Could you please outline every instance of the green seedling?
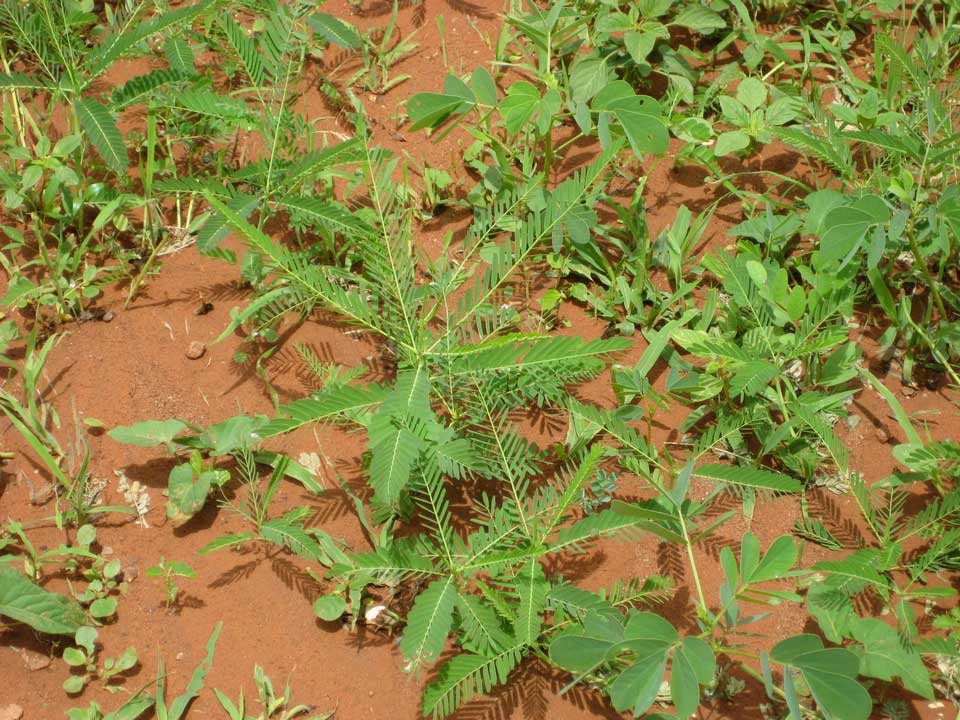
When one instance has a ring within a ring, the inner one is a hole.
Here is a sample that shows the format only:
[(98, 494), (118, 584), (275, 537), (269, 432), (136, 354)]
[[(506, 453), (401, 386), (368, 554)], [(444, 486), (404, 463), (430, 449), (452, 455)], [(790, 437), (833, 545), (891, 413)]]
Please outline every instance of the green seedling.
[(74, 637), (75, 647), (66, 648), (63, 655), (65, 663), (80, 674), (73, 673), (62, 685), (67, 694), (78, 694), (94, 679), (100, 679), (109, 692), (118, 692), (120, 688), (110, 685), (111, 680), (136, 666), (138, 661), (136, 649), (130, 646), (119, 658), (108, 657), (103, 659), (102, 664), (98, 664), (96, 641), (99, 632), (93, 627), (86, 626), (78, 629)]
[(158, 648), (157, 674), (155, 686), (156, 691), (155, 710), (157, 720), (182, 720), (186, 715), (191, 704), (203, 688), (206, 677), (212, 667), (216, 645), (222, 626), (222, 622), (217, 624), (206, 646), (206, 654), (204, 658), (194, 671), (186, 688), (183, 693), (173, 699), (168, 707), (166, 700), (166, 686), (167, 678), (164, 664)]
[(411, 78), (408, 74), (390, 77), (393, 66), (416, 50), (417, 46), (413, 39), (418, 29), (403, 37), (394, 37), (398, 32), (397, 23), (399, 0), (394, 0), (390, 20), (385, 28), (376, 28), (360, 34), (360, 48), (364, 67), (355, 73), (347, 82), (348, 86), (361, 85), (366, 91), (383, 95)]
[(281, 696), (277, 696), (272, 683), (260, 666), (256, 665), (254, 671), (254, 681), (261, 708), (257, 715), (246, 714), (246, 703), (242, 689), (236, 705), (219, 688), (214, 691), (223, 709), (231, 720), (292, 720), (299, 717), (305, 720), (328, 720), (334, 716), (334, 712), (327, 712), (309, 715), (314, 709), (310, 705), (291, 705), (291, 688), (288, 681)]
[(183, 562), (177, 561), (166, 562), (162, 557), (158, 564), (147, 569), (146, 573), (148, 577), (160, 578), (164, 584), (165, 594), (165, 604), (168, 610), (176, 604), (181, 589), (175, 578), (183, 578), (192, 579), (196, 578), (196, 571), (189, 565)]

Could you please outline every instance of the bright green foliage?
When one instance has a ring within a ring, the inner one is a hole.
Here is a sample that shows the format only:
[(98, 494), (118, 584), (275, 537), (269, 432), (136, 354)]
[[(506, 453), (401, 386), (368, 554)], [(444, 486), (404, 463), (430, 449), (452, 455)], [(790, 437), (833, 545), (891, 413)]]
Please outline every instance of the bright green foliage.
[[(549, 661), (635, 717), (670, 703), (678, 718), (735, 693), (741, 671), (763, 681), (775, 714), (845, 720), (867, 719), (892, 682), (925, 699), (958, 690), (955, 574), (960, 568), (960, 450), (917, 410), (874, 374), (890, 365), (906, 384), (960, 385), (958, 126), (955, 106), (959, 8), (947, 3), (653, 0), (510, 3), (484, 67), (446, 67), (443, 83), (396, 106), (393, 130), (456, 140), (463, 165), (431, 165), (375, 146), (385, 119), (368, 115), (362, 103), (405, 82), (395, 65), (417, 48), (402, 2), (394, 2), (384, 27), (362, 29), (306, 0), (168, 3), (0, 2), (0, 165), (7, 309), (33, 311), (37, 326), (91, 318), (102, 286), (126, 280), (131, 301), (167, 252), (195, 242), (200, 252), (239, 264), (241, 284), (251, 290), (221, 334), (245, 333), (243, 351), (276, 405), (275, 417), (241, 415), (205, 428), (167, 417), (109, 430), (112, 439), (177, 455), (167, 486), (166, 513), (172, 527), (183, 527), (215, 498), (247, 525), (209, 541), (199, 554), (256, 545), (297, 557), (324, 587), (312, 606), (318, 619), (395, 632), (406, 669), (426, 677), (422, 711), (441, 718), (504, 683), (530, 658)], [(70, 693), (133, 668), (136, 652), (98, 660), (92, 626), (115, 618), (122, 568), (96, 555), (93, 502), (90, 454), (80, 427), (74, 447), (62, 445), (40, 374), (57, 340), (28, 334), (22, 360), (15, 360), (19, 331), (9, 320), (0, 327), (1, 358), (14, 380), (0, 391), (0, 409), (59, 488), (54, 520), (77, 526), (74, 545), (38, 551), (25, 523), (9, 520), (0, 533), (0, 615), (76, 641), (64, 651)], [(367, 536), (353, 548), (316, 525), (310, 506), (277, 507), (285, 478), (320, 494), (321, 474), (261, 445), (285, 433), (336, 422), (364, 436), (364, 493), (341, 483)], [(379, 375), (299, 352), (318, 377), (316, 392), (281, 404), (267, 363), (294, 324), (313, 322), (321, 311), (375, 338)], [(614, 539), (651, 552), (688, 585), (693, 624), (651, 611), (673, 588), (660, 576), (591, 592), (568, 581), (570, 560)], [(885, 400), (904, 440), (891, 450), (899, 468), (887, 479), (860, 475), (866, 465), (839, 438), (837, 422), (854, 430), (866, 413), (853, 400), (866, 387)], [(220, 626), (186, 691), (167, 708), (162, 661), (150, 696), (141, 691), (107, 718), (131, 720), (154, 707), (158, 720), (180, 720), (204, 686)], [(784, 604), (801, 606), (822, 634), (759, 638), (755, 628)], [(762, 544), (750, 524), (773, 509), (798, 513), (793, 535), (822, 547), (816, 560), (790, 535)], [(640, 359), (609, 368), (614, 398), (600, 407), (578, 399), (576, 388), (624, 357), (643, 336)], [(307, 713), (256, 668), (261, 720)], [(456, 207), (466, 226), (427, 254), (420, 241), (425, 225)], [(557, 331), (570, 317), (578, 304), (610, 326), (588, 338)], [(300, 111), (313, 91), (313, 80), (338, 117), (337, 131)], [(138, 58), (152, 69), (107, 91), (102, 84), (121, 60)], [(147, 574), (164, 579), (170, 605), (190, 565), (162, 561)], [(74, 601), (42, 588), (51, 564), (70, 575)], [(680, 402), (688, 412), (662, 445), (663, 411)], [(216, 694), (234, 720), (248, 718), (243, 704)], [(533, 418), (552, 442), (541, 448), (528, 439)], [(716, 588), (703, 583), (705, 562), (720, 565)], [(860, 518), (832, 514), (829, 491)], [(70, 717), (105, 720), (96, 702)], [(317, 63), (331, 44), (347, 63)], [(887, 700), (879, 710), (894, 718), (906, 707)], [(246, 248), (239, 257), (224, 240), (233, 232)]]
[(800, 716), (798, 700), (791, 671), (798, 671), (806, 683), (821, 712), (828, 718), (859, 720), (866, 720), (871, 714), (872, 702), (869, 694), (855, 679), (858, 672), (857, 656), (850, 651), (838, 648), (824, 648), (821, 640), (815, 635), (803, 634), (783, 641), (774, 646), (770, 656), (773, 661), (788, 667), (784, 687), (787, 704), (795, 715)]
[(217, 642), (222, 626), (222, 622), (217, 624), (206, 645), (206, 654), (204, 658), (194, 671), (184, 692), (173, 699), (172, 703), (168, 706), (165, 698), (166, 678), (163, 661), (158, 652), (155, 709), (157, 720), (182, 720), (192, 702), (203, 688), (206, 677), (211, 669)]
[(639, 716), (648, 710), (656, 699), (669, 661), (671, 666), (670, 681), (671, 697), (679, 715), (685, 717), (692, 713), (700, 703), (700, 687), (713, 681), (716, 665), (713, 652), (708, 644), (696, 637), (681, 638), (673, 626), (661, 617), (649, 612), (632, 612), (623, 620), (610, 605), (606, 612), (592, 611), (584, 616), (578, 629), (561, 635), (550, 644), (550, 657), (553, 662), (581, 678), (597, 673), (601, 667), (615, 668), (615, 678), (609, 686), (610, 697), (615, 708), (621, 711), (632, 710), (634, 716)]
[(0, 614), (13, 620), (27, 624), (39, 632), (72, 636), (86, 621), (86, 615), (80, 605), (65, 596), (45, 590), (32, 582), (22, 574), (10, 567), (0, 566)]

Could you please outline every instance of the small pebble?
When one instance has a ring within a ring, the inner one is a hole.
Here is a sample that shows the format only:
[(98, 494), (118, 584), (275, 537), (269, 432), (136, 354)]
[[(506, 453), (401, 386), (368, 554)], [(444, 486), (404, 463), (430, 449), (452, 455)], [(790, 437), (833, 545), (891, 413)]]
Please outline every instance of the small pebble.
[(54, 484), (47, 484), (31, 495), (31, 504), (35, 506), (39, 506), (43, 505), (54, 497), (56, 490)]
[(183, 651), (176, 653), (175, 659), (178, 661), (182, 660), (185, 656), (185, 653)]
[(904, 396), (911, 397), (917, 392), (916, 388), (909, 385), (904, 385), (902, 389), (902, 393)]
[(14, 704), (10, 704), (0, 708), (0, 720), (20, 720), (23, 716), (23, 709), (18, 705)]
[(890, 440), (890, 436), (888, 432), (882, 427), (878, 427), (875, 432), (876, 438), (882, 443), (886, 443)]
[(12, 650), (18, 652), (26, 668), (31, 672), (40, 670), (48, 667), (51, 663), (51, 658), (48, 654), (39, 652), (28, 648), (19, 648), (13, 647)]
[(185, 354), (188, 359), (196, 360), (200, 358), (205, 354), (206, 346), (202, 342), (196, 341), (190, 342), (190, 344)]
[(104, 546), (101, 552), (101, 555), (105, 557), (110, 556), (114, 554), (114, 549), (110, 546)]
[(137, 579), (139, 575), (139, 565), (134, 561), (132, 561), (123, 567), (123, 576), (126, 581), (131, 582)]
[(861, 416), (855, 414), (851, 414), (846, 417), (845, 421), (849, 429), (851, 430), (855, 429), (862, 420)]
[(116, 315), (113, 311), (108, 311), (103, 314), (101, 319), (103, 322), (108, 323), (114, 319)]

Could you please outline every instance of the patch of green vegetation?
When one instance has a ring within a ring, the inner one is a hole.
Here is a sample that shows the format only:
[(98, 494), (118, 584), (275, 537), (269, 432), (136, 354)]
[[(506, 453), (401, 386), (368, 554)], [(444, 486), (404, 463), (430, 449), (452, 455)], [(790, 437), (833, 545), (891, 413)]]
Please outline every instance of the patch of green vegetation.
[[(165, 516), (178, 529), (218, 506), (243, 518), (245, 530), (215, 538), (199, 554), (263, 544), (324, 569), (313, 611), (321, 619), (398, 633), (406, 671), (428, 674), (423, 714), (441, 718), (504, 683), (528, 658), (551, 664), (584, 685), (635, 717), (670, 704), (679, 717), (740, 690), (746, 677), (762, 684), (775, 716), (867, 719), (877, 706), (892, 717), (905, 708), (886, 695), (890, 683), (926, 700), (956, 692), (959, 651), (955, 605), (960, 556), (960, 445), (922, 431), (879, 374), (955, 394), (960, 384), (960, 202), (955, 68), (960, 49), (957, 3), (669, 0), (508, 3), (492, 62), (443, 79), (401, 106), (406, 132), (463, 142), (462, 166), (441, 167), (379, 147), (363, 95), (389, 93), (410, 79), (396, 65), (418, 49), (395, 1), (385, 27), (364, 31), (304, 0), (207, 1), (178, 6), (139, 0), (97, 8), (88, 0), (0, 2), (0, 162), (5, 310), (24, 310), (28, 331), (9, 320), (0, 325), (0, 409), (56, 488), (55, 523), (75, 536), (53, 551), (34, 547), (31, 524), (8, 520), (0, 536), (0, 615), (48, 634), (70, 636), (68, 692), (133, 669), (137, 651), (100, 661), (94, 626), (116, 620), (122, 568), (98, 553), (94, 523), (105, 513), (131, 509), (99, 506), (83, 429), (65, 451), (41, 374), (63, 323), (92, 318), (104, 287), (121, 282), (131, 303), (168, 253), (195, 243), (197, 251), (234, 264), (247, 296), (219, 338), (244, 331), (245, 348), (276, 407), (273, 417), (240, 415), (203, 428), (175, 417), (110, 429), (111, 440), (171, 453)], [(268, 447), (279, 435), (334, 424), (364, 436), (365, 494), (342, 486), (366, 533), (366, 547), (353, 547), (311, 522), (310, 507), (275, 508), (284, 480), (323, 493), (311, 469)], [(289, 330), (323, 312), (374, 339), (384, 372), (303, 358), (317, 373), (319, 390), (281, 405), (265, 367)], [(695, 622), (683, 623), (660, 606), (676, 589), (668, 577), (625, 578), (591, 591), (572, 582), (572, 562), (607, 540), (661, 544), (691, 588), (682, 598)], [(887, 478), (867, 477), (835, 431), (864, 387), (882, 397), (906, 440), (891, 449), (899, 469)], [(155, 680), (107, 715), (95, 704), (70, 711), (71, 718), (182, 718), (203, 687), (219, 632), (218, 625), (185, 693), (166, 705), (163, 661)], [(312, 713), (255, 668), (261, 720)], [(467, 228), (428, 256), (417, 241), (424, 222), (441, 222), (446, 207), (468, 216)], [(299, 108), (309, 76), (350, 128), (334, 132)], [(785, 606), (806, 617), (817, 634), (761, 635), (754, 624)], [(750, 523), (774, 504), (796, 508), (792, 533), (761, 542)], [(690, 173), (706, 190), (681, 204), (653, 192), (663, 170)], [(571, 304), (605, 322), (605, 336), (587, 338), (556, 331)], [(168, 607), (193, 568), (161, 559), (148, 573), (164, 581)], [(859, 536), (812, 501), (825, 491), (847, 498)], [(577, 387), (608, 372), (613, 407), (586, 402)], [(652, 431), (667, 409), (685, 408), (675, 441), (658, 444)], [(42, 587), (51, 567), (82, 580), (69, 597)], [(527, 432), (531, 413), (561, 430), (539, 447)], [(153, 68), (112, 88), (111, 73), (131, 58)], [(228, 717), (245, 720), (244, 702), (216, 692)], [(734, 518), (744, 524), (733, 547), (719, 542)], [(714, 562), (721, 582), (706, 586), (705, 562)], [(631, 365), (618, 364), (638, 341), (645, 349)], [(332, 44), (347, 61), (319, 64)], [(626, 497), (618, 490), (626, 477), (643, 491)], [(826, 559), (804, 560), (808, 542)]]

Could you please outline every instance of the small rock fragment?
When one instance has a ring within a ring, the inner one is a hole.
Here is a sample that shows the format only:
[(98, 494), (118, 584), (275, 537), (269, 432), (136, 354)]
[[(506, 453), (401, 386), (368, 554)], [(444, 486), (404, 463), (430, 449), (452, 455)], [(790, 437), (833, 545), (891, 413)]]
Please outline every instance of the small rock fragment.
[(845, 420), (848, 427), (851, 430), (855, 429), (862, 419), (859, 415), (855, 414), (851, 414), (847, 416)]
[(23, 716), (23, 709), (18, 705), (14, 704), (10, 704), (0, 708), (0, 720), (20, 720)]
[(908, 385), (904, 385), (902, 389), (903, 395), (909, 397), (913, 396), (917, 391), (915, 387)]
[(101, 555), (105, 557), (113, 555), (114, 553), (112, 546), (105, 546), (101, 551)]
[(388, 609), (383, 605), (374, 605), (366, 609), (364, 617), (367, 623), (376, 624), (378, 621), (381, 614)]
[(31, 492), (31, 504), (35, 506), (41, 506), (45, 504), (53, 498), (56, 492), (54, 484), (48, 483), (36, 492)]
[(123, 568), (123, 576), (126, 581), (132, 582), (139, 577), (139, 564), (135, 561), (129, 561)]
[(882, 443), (886, 443), (890, 440), (890, 436), (886, 429), (882, 427), (877, 427), (875, 433), (877, 439)]
[(101, 319), (103, 322), (108, 323), (114, 319), (116, 315), (113, 311), (108, 311), (103, 314)]
[(27, 669), (31, 671), (37, 671), (48, 667), (51, 663), (51, 658), (48, 654), (39, 652), (28, 648), (11, 647), (18, 653)]
[(190, 342), (190, 344), (185, 354), (188, 359), (196, 360), (202, 357), (205, 353), (206, 347), (204, 343), (197, 341)]

